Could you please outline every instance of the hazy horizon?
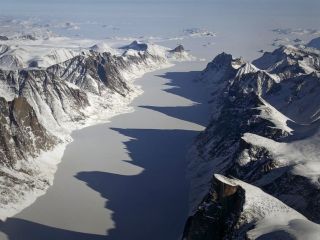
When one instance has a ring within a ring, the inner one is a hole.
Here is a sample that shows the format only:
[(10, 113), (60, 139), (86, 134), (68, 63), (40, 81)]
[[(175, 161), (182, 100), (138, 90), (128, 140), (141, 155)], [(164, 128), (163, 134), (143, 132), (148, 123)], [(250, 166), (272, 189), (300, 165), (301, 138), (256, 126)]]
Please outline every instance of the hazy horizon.
[[(91, 1), (83, 0), (75, 2), (70, 0), (60, 1), (48, 1), (32, 0), (26, 1), (18, 0), (2, 1), (1, 2), (0, 15), (12, 18), (31, 18), (39, 22), (56, 21), (68, 21), (78, 23), (79, 29), (71, 33), (74, 34), (99, 38), (114, 34), (121, 36), (134, 35), (134, 36), (145, 35), (171, 35), (190, 27), (200, 27), (219, 32), (230, 31), (238, 32), (240, 30), (245, 33), (259, 29), (271, 30), (276, 27), (287, 28), (314, 28), (318, 27), (317, 20), (320, 1), (310, 0), (306, 1), (292, 0), (279, 1), (271, 0), (260, 0), (256, 1), (250, 0), (230, 0), (226, 1), (216, 0), (211, 1), (205, 0), (196, 1), (192, 0), (186, 1), (177, 0), (171, 1), (163, 0), (161, 1), (129, 0), (111, 1), (95, 0)], [(115, 27), (112, 30), (100, 27), (102, 25)]]

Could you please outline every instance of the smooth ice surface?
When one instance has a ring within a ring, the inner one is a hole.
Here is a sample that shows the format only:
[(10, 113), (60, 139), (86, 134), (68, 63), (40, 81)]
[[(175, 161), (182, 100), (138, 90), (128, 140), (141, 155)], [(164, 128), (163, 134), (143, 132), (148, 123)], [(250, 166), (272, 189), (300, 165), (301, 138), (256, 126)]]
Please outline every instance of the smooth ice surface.
[[(21, 240), (54, 239), (140, 239), (177, 239), (182, 232), (184, 224), (188, 211), (188, 183), (185, 177), (186, 164), (185, 155), (194, 138), (203, 128), (207, 124), (208, 108), (205, 100), (206, 96), (203, 86), (192, 81), (197, 76), (198, 72), (189, 72), (192, 68), (200, 69), (204, 67), (204, 63), (200, 62), (179, 63), (177, 66), (148, 74), (136, 82), (146, 91), (132, 103), (135, 112), (117, 116), (111, 119), (110, 123), (98, 125), (74, 132), (73, 136), (74, 140), (67, 148), (61, 163), (55, 176), (54, 185), (30, 207), (0, 225), (0, 229), (8, 235), (8, 239)], [(108, 230), (108, 237), (103, 236)]]

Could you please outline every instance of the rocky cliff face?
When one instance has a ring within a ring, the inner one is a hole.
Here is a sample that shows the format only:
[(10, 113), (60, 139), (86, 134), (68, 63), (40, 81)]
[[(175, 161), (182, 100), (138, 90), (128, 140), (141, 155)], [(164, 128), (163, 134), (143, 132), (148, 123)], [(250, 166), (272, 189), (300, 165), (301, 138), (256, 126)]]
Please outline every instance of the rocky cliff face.
[[(206, 82), (211, 88), (211, 99), (213, 110), (211, 122), (204, 132), (200, 134), (190, 154), (189, 174), (192, 182), (191, 203), (194, 216), (199, 215), (198, 202), (204, 203), (217, 189), (214, 185), (215, 180), (212, 174), (217, 173), (227, 176), (231, 176), (257, 186), (314, 222), (320, 223), (319, 200), (319, 178), (320, 174), (319, 161), (319, 111), (320, 107), (319, 96), (320, 70), (319, 66), (320, 52), (312, 48), (287, 46), (277, 49), (271, 53), (266, 53), (251, 64), (246, 62), (242, 59), (233, 59), (231, 55), (223, 53), (215, 58), (202, 73), (201, 80)], [(220, 237), (210, 239), (244, 239), (250, 235), (242, 234), (241, 238), (233, 238), (225, 234)], [(185, 239), (206, 239), (189, 237), (198, 230), (194, 229), (187, 235)], [(251, 229), (257, 222), (252, 221)]]
[(49, 134), (46, 130), (39, 122), (34, 110), (33, 109), (24, 97), (18, 97), (9, 102), (7, 102), (4, 98), (0, 98), (1, 110), (1, 142), (2, 150), (0, 153), (0, 157), (7, 166), (12, 168), (16, 166), (18, 160), (25, 158), (30, 155), (35, 157), (42, 150), (50, 150), (58, 140)]
[(244, 239), (248, 240), (259, 239), (309, 239), (314, 240), (318, 238), (320, 231), (320, 226), (310, 221), (301, 214), (283, 203), (276, 198), (264, 192), (259, 188), (236, 179), (228, 178), (218, 174), (214, 174), (210, 191), (198, 207), (196, 213), (188, 219), (183, 237), (184, 240), (195, 239), (207, 240), (218, 239), (235, 239), (239, 240)]
[[(36, 197), (42, 194), (52, 182), (56, 166), (62, 156), (65, 145), (71, 140), (70, 135), (72, 130), (95, 123), (104, 121), (113, 115), (125, 111), (127, 104), (142, 91), (133, 84), (133, 79), (148, 71), (154, 70), (169, 64), (170, 58), (168, 49), (154, 45), (150, 45), (134, 42), (117, 55), (102, 51), (86, 50), (76, 55), (66, 54), (62, 57), (56, 52), (52, 52), (41, 59), (34, 59), (30, 67), (30, 59), (24, 59), (15, 51), (9, 51), (10, 47), (1, 46), (0, 59), (11, 58), (16, 58), (18, 63), (13, 66), (12, 62), (5, 61), (6, 67), (0, 70), (0, 117), (1, 127), (0, 138), (0, 171), (1, 179), (0, 189), (2, 196), (0, 203), (0, 218), (3, 219), (16, 213), (34, 201)], [(56, 63), (46, 68), (39, 66), (49, 55), (53, 57), (52, 61)], [(71, 58), (61, 62), (57, 61), (67, 56)], [(142, 46), (144, 49), (135, 49)]]
[[(28, 162), (31, 158), (35, 158), (40, 155), (42, 151), (51, 151), (61, 140), (49, 133), (39, 122), (36, 113), (24, 97), (17, 97), (11, 101), (7, 102), (4, 98), (0, 98), (0, 127), (1, 131), (0, 140), (0, 156), (1, 162), (0, 171), (1, 197), (0, 204), (2, 207), (1, 212), (1, 216), (6, 208), (2, 206), (11, 206), (18, 204), (21, 201), (29, 201), (26, 192), (44, 191), (49, 183), (47, 178), (42, 176), (39, 167), (35, 166), (33, 162)], [(12, 209), (8, 207), (8, 215), (12, 215)]]
[(207, 240), (229, 238), (233, 235), (235, 227), (242, 211), (245, 199), (245, 193), (244, 189), (237, 185), (233, 184), (227, 184), (214, 177), (212, 180), (212, 184), (209, 192), (202, 201), (194, 215), (189, 217), (186, 226), (183, 239), (188, 240), (198, 239), (201, 240)]

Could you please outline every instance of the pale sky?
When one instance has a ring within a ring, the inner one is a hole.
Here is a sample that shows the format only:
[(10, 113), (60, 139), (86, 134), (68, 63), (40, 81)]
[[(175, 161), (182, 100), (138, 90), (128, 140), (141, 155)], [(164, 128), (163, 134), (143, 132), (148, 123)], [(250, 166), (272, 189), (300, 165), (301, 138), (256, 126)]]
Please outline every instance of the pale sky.
[[(179, 31), (185, 28), (194, 27), (205, 27), (211, 30), (219, 32), (230, 31), (244, 33), (251, 30), (262, 29), (270, 30), (274, 28), (318, 28), (320, 25), (320, 19), (319, 14), (320, 4), (320, 0), (76, 0), (47, 0), (0, 0), (0, 16), (19, 17), (32, 17), (37, 18), (44, 22), (48, 20), (59, 20), (83, 23), (88, 21), (106, 25), (111, 25), (119, 28), (119, 34), (124, 35), (129, 34), (142, 35), (147, 33), (151, 35), (168, 34)], [(90, 26), (82, 26), (81, 29), (83, 33), (93, 34), (98, 36), (101, 29)]]

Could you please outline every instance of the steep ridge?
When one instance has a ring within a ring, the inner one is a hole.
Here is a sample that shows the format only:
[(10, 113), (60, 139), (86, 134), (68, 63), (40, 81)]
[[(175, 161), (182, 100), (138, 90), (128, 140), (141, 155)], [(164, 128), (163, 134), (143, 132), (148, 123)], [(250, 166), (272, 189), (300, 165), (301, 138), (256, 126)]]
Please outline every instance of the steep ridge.
[[(190, 197), (191, 215), (195, 216), (200, 213), (197, 205), (201, 202), (205, 202), (215, 188), (211, 187), (214, 181), (213, 173), (217, 173), (237, 178), (254, 185), (301, 213), (306, 217), (316, 223), (320, 222), (319, 201), (320, 197), (319, 188), (320, 169), (319, 164), (319, 114), (320, 52), (315, 49), (302, 46), (283, 46), (270, 53), (266, 53), (251, 64), (246, 62), (242, 59), (233, 59), (231, 55), (223, 53), (216, 57), (201, 74), (200, 80), (207, 83), (211, 92), (211, 99), (213, 111), (210, 123), (204, 132), (200, 134), (190, 152), (189, 176), (191, 180), (191, 192)], [(186, 239), (204, 239), (197, 237), (191, 237), (194, 230), (187, 235)], [(213, 239), (233, 239), (229, 236), (224, 235)], [(256, 236), (249, 239), (256, 239), (258, 236), (247, 233), (247, 236)], [(245, 234), (236, 239), (245, 239)], [(250, 226), (253, 228), (256, 222)]]
[(60, 160), (66, 144), (72, 140), (70, 134), (73, 130), (93, 124), (105, 121), (115, 114), (131, 110), (126, 106), (134, 97), (141, 93), (140, 87), (133, 85), (133, 79), (140, 76), (146, 72), (165, 67), (171, 65), (170, 49), (146, 43), (146, 48), (138, 51), (129, 47), (134, 44), (130, 44), (128, 48), (117, 56), (107, 52), (99, 52), (92, 50), (84, 51), (75, 56), (71, 55), (64, 61), (44, 68), (35, 63), (32, 67), (14, 69), (0, 69), (1, 118), (3, 123), (0, 143), (1, 163), (0, 173), (4, 180), (0, 187), (4, 197), (0, 203), (0, 218), (3, 219), (16, 213), (32, 203), (39, 195), (44, 194), (46, 190), (53, 181), (53, 177), (56, 170), (56, 165)]
[(185, 229), (183, 239), (199, 239), (203, 240), (216, 239), (246, 239), (250, 240), (257, 239), (317, 239), (320, 232), (320, 226), (310, 221), (301, 214), (270, 195), (266, 193), (257, 187), (236, 179), (231, 179), (215, 173), (213, 177), (210, 192), (199, 206), (197, 212), (189, 219)]

